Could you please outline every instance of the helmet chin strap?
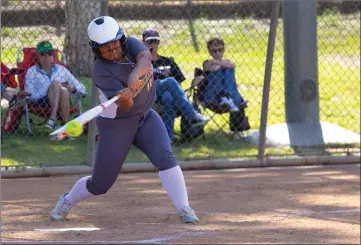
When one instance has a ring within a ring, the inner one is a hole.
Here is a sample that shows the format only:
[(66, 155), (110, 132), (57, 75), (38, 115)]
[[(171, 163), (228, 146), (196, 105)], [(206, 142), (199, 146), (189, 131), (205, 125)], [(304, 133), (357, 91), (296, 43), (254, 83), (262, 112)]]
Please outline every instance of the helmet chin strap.
[(124, 55), (123, 55), (118, 59), (112, 61), (115, 63), (128, 63), (129, 62), (128, 58)]
[[(114, 59), (113, 62), (115, 63), (122, 62), (122, 60), (124, 60), (124, 61), (123, 62), (127, 62), (128, 60), (125, 55), (123, 51), (123, 49), (120, 56), (121, 57), (116, 58), (114, 55), (114, 52), (113, 55)], [(127, 59), (125, 60), (123, 59)]]

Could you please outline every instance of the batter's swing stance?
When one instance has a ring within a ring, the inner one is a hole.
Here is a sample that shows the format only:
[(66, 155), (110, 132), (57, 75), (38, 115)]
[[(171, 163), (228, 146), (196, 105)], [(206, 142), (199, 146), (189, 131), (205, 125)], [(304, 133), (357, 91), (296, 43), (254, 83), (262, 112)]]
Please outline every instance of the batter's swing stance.
[[(64, 220), (72, 207), (81, 201), (94, 196), (105, 194), (115, 182), (130, 149), (133, 144), (147, 155), (154, 166), (158, 168), (161, 182), (184, 223), (195, 223), (199, 221), (193, 209), (189, 206), (187, 191), (182, 171), (178, 165), (172, 150), (165, 126), (157, 113), (151, 109), (156, 93), (155, 86), (151, 86), (153, 77), (150, 51), (139, 40), (132, 37), (126, 37), (124, 31), (112, 17), (104, 16), (95, 19), (88, 25), (88, 34), (91, 46), (96, 58), (93, 64), (92, 73), (93, 80), (100, 93), (100, 101), (103, 102), (118, 94), (122, 98), (109, 107), (96, 118), (96, 122), (99, 133), (99, 140), (97, 144), (96, 156), (92, 176), (83, 177), (76, 182), (70, 192), (62, 195), (50, 215), (51, 219), (57, 221)], [(149, 85), (144, 87), (140, 93), (132, 100), (132, 95), (139, 87), (140, 79), (146, 82), (150, 80)]]

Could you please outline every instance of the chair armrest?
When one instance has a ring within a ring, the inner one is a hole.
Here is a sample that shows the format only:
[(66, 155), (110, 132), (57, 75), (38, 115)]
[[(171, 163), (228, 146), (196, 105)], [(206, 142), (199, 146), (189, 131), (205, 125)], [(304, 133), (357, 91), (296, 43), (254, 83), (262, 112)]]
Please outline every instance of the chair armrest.
[(22, 68), (12, 68), (9, 70), (9, 74), (11, 75), (20, 74), (24, 72), (26, 70)]
[(18, 98), (23, 98), (32, 96), (31, 95), (31, 93), (24, 91), (20, 91), (16, 94)]
[(197, 87), (198, 87), (198, 86), (205, 78), (205, 76), (201, 75), (202, 76), (198, 76), (194, 77), (194, 78), (191, 83), (191, 86), (183, 91), (185, 92), (185, 93)]

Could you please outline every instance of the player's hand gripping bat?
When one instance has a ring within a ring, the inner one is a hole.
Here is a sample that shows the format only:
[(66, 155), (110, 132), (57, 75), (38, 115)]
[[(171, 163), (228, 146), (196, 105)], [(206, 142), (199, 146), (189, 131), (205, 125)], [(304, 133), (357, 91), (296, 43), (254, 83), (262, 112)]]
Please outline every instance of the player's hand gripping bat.
[[(59, 141), (64, 139), (70, 136), (75, 137), (81, 135), (83, 130), (83, 125), (90, 121), (102, 112), (108, 107), (112, 104), (120, 99), (120, 93), (118, 95), (107, 101), (85, 112), (76, 118), (67, 123), (60, 128), (49, 134), (50, 139)], [(152, 79), (147, 79), (146, 83), (142, 80), (138, 83), (138, 87), (132, 95), (132, 98), (136, 97), (142, 90)]]

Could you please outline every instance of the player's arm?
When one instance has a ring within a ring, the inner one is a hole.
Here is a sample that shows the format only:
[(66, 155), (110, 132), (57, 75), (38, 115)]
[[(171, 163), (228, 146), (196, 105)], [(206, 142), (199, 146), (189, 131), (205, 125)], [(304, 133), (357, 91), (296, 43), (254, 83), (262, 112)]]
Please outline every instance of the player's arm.
[(152, 71), (153, 67), (151, 61), (152, 59), (151, 54), (149, 50), (142, 50), (136, 57), (136, 65), (134, 69), (131, 73), (128, 78), (128, 87), (133, 90), (136, 90), (139, 86), (137, 85), (137, 81), (138, 81), (140, 77), (142, 77)]

